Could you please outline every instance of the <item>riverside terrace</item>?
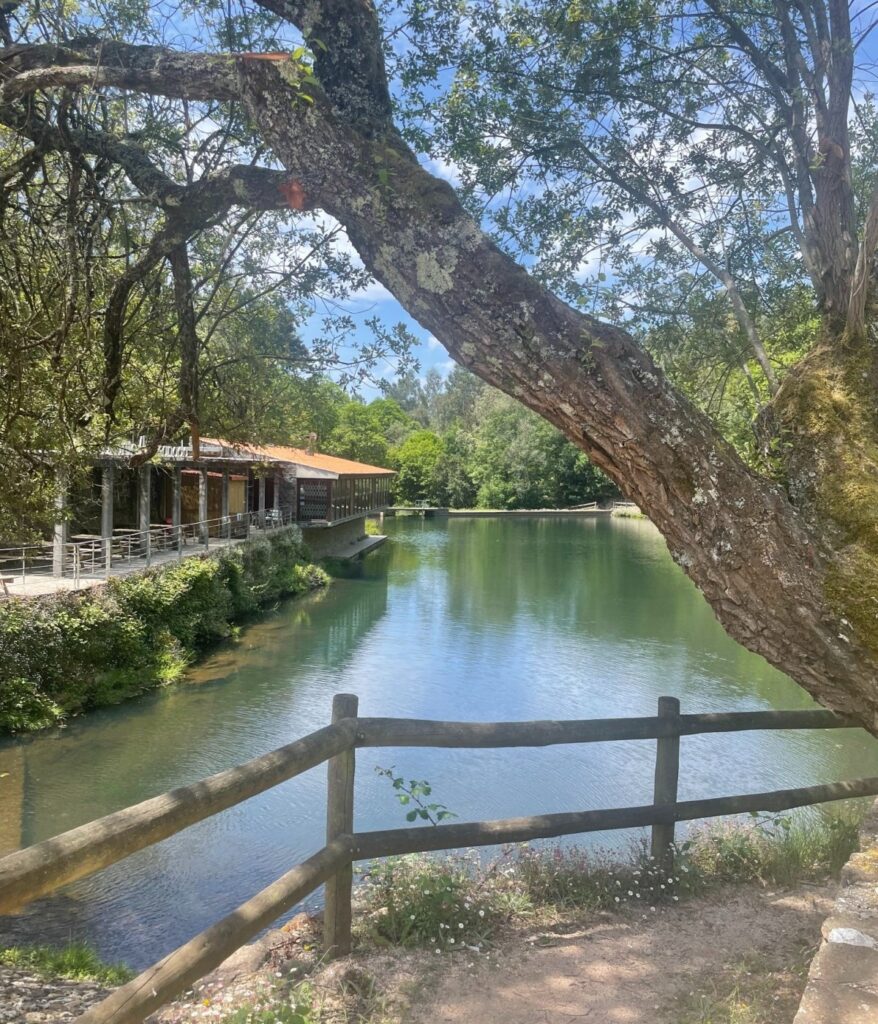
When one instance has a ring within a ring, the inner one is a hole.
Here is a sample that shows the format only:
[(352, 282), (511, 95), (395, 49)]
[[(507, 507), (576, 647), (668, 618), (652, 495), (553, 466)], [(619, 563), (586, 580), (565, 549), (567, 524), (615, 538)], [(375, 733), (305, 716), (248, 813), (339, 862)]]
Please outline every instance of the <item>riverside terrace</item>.
[(348, 558), (370, 549), (384, 538), (365, 538), (364, 517), (387, 506), (394, 471), (291, 446), (236, 444), (218, 439), (202, 439), (196, 459), (191, 445), (161, 446), (156, 459), (133, 470), (128, 463), (138, 448), (119, 448), (101, 454), (84, 486), (68, 487), (63, 473), (58, 473), (57, 515), (51, 537), (38, 544), (0, 544), (0, 596), (27, 596), (71, 589), (224, 544), (239, 543), (253, 532), (298, 523), (314, 556), (337, 555)]

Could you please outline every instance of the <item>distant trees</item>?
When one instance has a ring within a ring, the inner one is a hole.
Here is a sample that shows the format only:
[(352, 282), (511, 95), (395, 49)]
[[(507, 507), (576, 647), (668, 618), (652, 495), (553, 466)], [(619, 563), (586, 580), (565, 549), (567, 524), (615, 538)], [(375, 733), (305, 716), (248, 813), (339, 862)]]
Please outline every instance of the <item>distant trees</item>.
[(353, 400), (340, 409), (335, 426), (320, 445), (325, 451), (374, 464), (389, 465), (398, 471), (394, 493), (400, 503), (424, 501), (440, 506), (513, 508), (560, 507), (602, 498), (618, 493), (613, 483), (554, 427), (505, 395), (488, 386), (462, 368), (455, 368), (446, 382), (433, 370), (422, 380), (410, 373), (387, 389), (390, 396), (365, 404)]

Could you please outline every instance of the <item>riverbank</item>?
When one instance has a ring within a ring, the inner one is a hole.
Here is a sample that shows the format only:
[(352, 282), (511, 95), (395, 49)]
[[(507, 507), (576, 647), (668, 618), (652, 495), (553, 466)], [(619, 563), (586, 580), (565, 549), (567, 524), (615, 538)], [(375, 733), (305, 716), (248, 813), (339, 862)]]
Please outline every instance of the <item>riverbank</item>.
[[(853, 810), (803, 821), (781, 818), (711, 824), (693, 832), (679, 848), (673, 872), (661, 872), (639, 846), (626, 861), (572, 847), (510, 847), (488, 865), (476, 857), (412, 857), (389, 859), (369, 866), (358, 890), (354, 954), (327, 965), (322, 954), (320, 916), (303, 914), (239, 951), (182, 998), (149, 1018), (156, 1024), (426, 1024), (434, 1020), (527, 1024), (543, 1018), (554, 1023), (591, 1013), (597, 1021), (620, 1015), (633, 1024), (702, 1024), (706, 1021), (775, 1024), (791, 1019), (804, 986), (808, 961), (835, 893), (830, 881), (856, 844), (858, 815)], [(21, 979), (0, 967), (0, 991), (12, 993), (0, 1007), (0, 1019), (59, 1022), (71, 1019), (65, 1008), (42, 1014), (21, 998)], [(15, 996), (20, 1017), (10, 1019), (8, 1001)], [(44, 997), (54, 999), (58, 989), (43, 981)]]
[(31, 599), (12, 598), (0, 604), (0, 735), (38, 730), (61, 723), (69, 716), (124, 700), (178, 679), (199, 654), (224, 637), (266, 605), (327, 585), (328, 575), (313, 563), (296, 527), (287, 527), (236, 546), (111, 580), (96, 588)]

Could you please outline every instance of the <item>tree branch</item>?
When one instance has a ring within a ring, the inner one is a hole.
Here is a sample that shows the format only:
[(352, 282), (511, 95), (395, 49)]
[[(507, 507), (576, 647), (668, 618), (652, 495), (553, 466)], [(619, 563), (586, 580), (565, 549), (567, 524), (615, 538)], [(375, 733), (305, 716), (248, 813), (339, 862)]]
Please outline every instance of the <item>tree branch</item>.
[(300, 30), (314, 53), (316, 74), (337, 115), (370, 135), (380, 135), (392, 127), (392, 109), (384, 61), (381, 32), (372, 0), (257, 0), (258, 5), (271, 11), (293, 24)]

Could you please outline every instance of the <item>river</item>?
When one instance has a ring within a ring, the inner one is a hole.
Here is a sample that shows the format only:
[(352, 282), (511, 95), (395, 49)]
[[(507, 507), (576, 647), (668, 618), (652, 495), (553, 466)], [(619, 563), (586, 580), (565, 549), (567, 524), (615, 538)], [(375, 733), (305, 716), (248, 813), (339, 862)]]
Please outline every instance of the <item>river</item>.
[[(185, 683), (73, 721), (64, 729), (0, 744), (0, 775), (5, 774), (0, 839), (7, 849), (30, 844), (129, 804), (249, 759), (327, 723), (334, 692), (358, 693), (361, 714), (489, 720), (650, 715), (661, 693), (680, 697), (684, 712), (809, 707), (812, 702), (793, 682), (727, 638), (701, 596), (670, 559), (662, 539), (647, 521), (619, 519), (486, 519), (442, 520), (389, 519), (390, 541), (324, 592), (283, 604), (192, 669)], [(142, 968), (200, 930), (322, 845), (325, 769), (319, 768), (75, 884), (2, 927), (8, 938), (87, 938), (105, 955)], [(408, 778), (428, 779), (437, 798), (464, 820), (649, 803), (655, 743), (628, 742), (530, 750), (368, 750), (358, 753), (357, 828), (396, 827), (406, 823), (387, 781), (373, 769), (393, 765)], [(878, 744), (859, 730), (697, 736), (682, 739), (680, 790), (683, 799), (779, 788), (878, 774)], [(586, 840), (612, 846), (629, 840), (629, 834), (615, 833)]]

